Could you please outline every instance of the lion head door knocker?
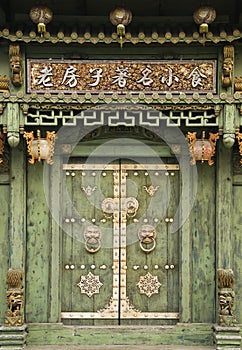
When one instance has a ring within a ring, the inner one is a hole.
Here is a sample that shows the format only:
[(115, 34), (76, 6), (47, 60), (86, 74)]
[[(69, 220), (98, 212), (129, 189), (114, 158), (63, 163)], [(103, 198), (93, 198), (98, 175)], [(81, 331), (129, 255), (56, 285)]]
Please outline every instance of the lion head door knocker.
[(91, 225), (87, 227), (84, 232), (85, 248), (89, 253), (95, 253), (99, 251), (101, 247), (101, 229), (97, 226), (95, 225)]
[(156, 245), (156, 232), (155, 228), (151, 225), (147, 224), (148, 225), (142, 225), (139, 230), (138, 233), (138, 235), (140, 247), (145, 253), (149, 253), (153, 251), (155, 249)]
[(126, 210), (127, 216), (131, 217), (135, 217), (138, 209), (139, 208), (139, 204), (136, 198), (132, 197), (128, 197), (127, 199), (126, 197)]

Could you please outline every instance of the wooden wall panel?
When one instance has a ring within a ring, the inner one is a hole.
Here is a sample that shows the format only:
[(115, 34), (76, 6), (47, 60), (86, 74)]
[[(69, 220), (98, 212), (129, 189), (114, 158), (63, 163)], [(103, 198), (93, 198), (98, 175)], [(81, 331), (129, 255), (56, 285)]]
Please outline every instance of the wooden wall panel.
[(192, 233), (192, 322), (215, 322), (215, 262), (215, 221), (215, 167), (210, 167), (206, 164), (201, 165), (197, 163), (198, 177), (198, 181), (197, 194), (195, 204), (191, 214), (192, 216), (192, 223), (191, 227)]
[(6, 276), (9, 264), (9, 239), (8, 231), (9, 205), (9, 184), (5, 183), (2, 183), (2, 176), (0, 176), (0, 192), (1, 204), (0, 227), (0, 245), (1, 249), (0, 260), (0, 282), (1, 280), (0, 287), (0, 301), (1, 299), (0, 308), (0, 324), (4, 323), (5, 316), (6, 310), (6, 293), (7, 287), (6, 282)]
[(241, 262), (242, 254), (242, 208), (241, 204), (242, 192), (242, 175), (238, 175), (234, 177), (233, 196), (233, 225), (232, 230), (233, 236), (232, 234), (233, 239), (231, 248), (233, 252), (233, 266), (231, 267), (234, 271), (235, 277), (235, 282), (234, 286), (235, 292), (235, 303), (236, 317), (237, 321), (241, 324), (242, 320), (242, 292), (241, 294), (242, 288), (242, 266)]
[(51, 252), (50, 244), (51, 240), (51, 229), (48, 205), (47, 207), (43, 186), (43, 165), (38, 163), (28, 166), (27, 185), (27, 244), (26, 267), (26, 322), (48, 322), (49, 292), (49, 282), (50, 278), (49, 271)]

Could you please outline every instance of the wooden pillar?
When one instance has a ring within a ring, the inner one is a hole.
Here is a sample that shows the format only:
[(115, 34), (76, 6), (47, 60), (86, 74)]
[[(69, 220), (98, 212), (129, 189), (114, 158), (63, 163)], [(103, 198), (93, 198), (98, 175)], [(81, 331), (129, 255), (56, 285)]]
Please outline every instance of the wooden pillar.
[(10, 267), (14, 269), (24, 268), (25, 262), (25, 254), (26, 232), (26, 164), (25, 153), (23, 150), (23, 141), (17, 147), (11, 149), (10, 186), (10, 213), (9, 228), (10, 250)]
[[(216, 194), (216, 234), (217, 240), (216, 244), (217, 250), (217, 268), (233, 268), (233, 258), (231, 242), (232, 234), (232, 189), (232, 156), (233, 148), (226, 148), (223, 143), (221, 138), (217, 144), (217, 157)], [(225, 108), (225, 113), (229, 113), (231, 111)]]
[[(62, 168), (61, 170), (62, 163), (60, 157), (55, 156), (53, 165), (49, 166), (46, 165), (44, 174), (45, 180), (45, 189), (49, 189), (49, 193), (46, 193), (49, 207), (50, 208), (51, 236), (51, 258), (50, 271), (51, 275), (50, 282), (50, 301), (49, 322), (60, 322), (61, 308), (61, 271), (62, 263), (61, 256), (62, 252), (61, 245), (61, 228), (59, 224), (61, 221), (60, 217), (61, 213), (61, 200)], [(49, 186), (47, 185), (49, 180)]]
[(191, 184), (188, 186), (186, 186), (186, 190), (181, 196), (181, 203), (180, 210), (181, 222), (183, 222), (185, 217), (187, 218), (181, 227), (180, 232), (180, 264), (179, 268), (180, 274), (180, 279), (179, 283), (180, 287), (180, 309), (179, 307), (180, 321), (182, 323), (187, 323), (191, 322), (192, 316), (192, 253), (191, 230), (191, 221), (190, 216), (191, 202), (193, 199), (197, 178), (196, 170), (191, 168), (187, 168), (181, 169), (182, 175), (182, 180), (181, 187), (184, 187), (184, 184)]

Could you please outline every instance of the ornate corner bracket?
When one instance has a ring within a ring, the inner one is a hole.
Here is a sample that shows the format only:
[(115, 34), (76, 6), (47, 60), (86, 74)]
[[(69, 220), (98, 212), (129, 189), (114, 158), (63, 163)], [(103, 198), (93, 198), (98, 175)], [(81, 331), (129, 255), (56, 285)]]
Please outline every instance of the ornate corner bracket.
[(232, 269), (217, 269), (218, 289), (218, 324), (214, 328), (214, 334), (216, 346), (216, 350), (226, 349), (230, 348), (234, 350), (239, 350), (242, 348), (240, 346), (241, 342), (240, 327), (238, 327), (235, 315), (235, 303), (234, 280), (234, 274)]
[(23, 78), (22, 65), (22, 57), (19, 45), (10, 45), (9, 48), (9, 60), (11, 76), (11, 81), (14, 86), (18, 87), (22, 85)]
[(5, 320), (5, 325), (11, 327), (22, 326), (24, 322), (24, 288), (23, 284), (24, 272), (22, 269), (9, 269), (7, 273), (7, 277), (6, 281), (8, 286), (8, 289), (6, 293), (7, 303), (7, 310)]
[(223, 50), (223, 56), (222, 75), (222, 84), (223, 88), (227, 88), (232, 86), (233, 77), (234, 59), (234, 48), (231, 44), (230, 46), (225, 46)]

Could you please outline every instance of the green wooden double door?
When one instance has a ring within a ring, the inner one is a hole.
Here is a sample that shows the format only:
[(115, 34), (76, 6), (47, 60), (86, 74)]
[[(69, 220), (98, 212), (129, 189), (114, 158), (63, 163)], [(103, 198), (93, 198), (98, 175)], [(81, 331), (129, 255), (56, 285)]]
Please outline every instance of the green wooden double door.
[(174, 231), (175, 224), (174, 220), (178, 220), (177, 211), (179, 204), (179, 168), (177, 164), (145, 164), (119, 161), (118, 163), (103, 164), (75, 163), (63, 165), (63, 194), (62, 277), (62, 295), (61, 316), (64, 323), (69, 324), (162, 324), (178, 322), (179, 317), (179, 230)]

